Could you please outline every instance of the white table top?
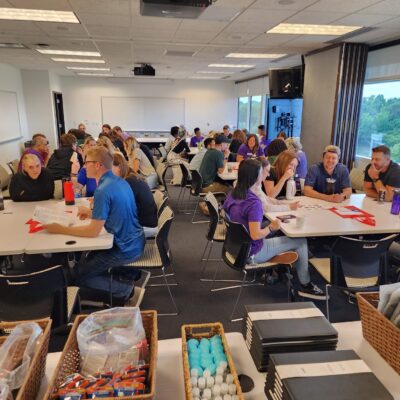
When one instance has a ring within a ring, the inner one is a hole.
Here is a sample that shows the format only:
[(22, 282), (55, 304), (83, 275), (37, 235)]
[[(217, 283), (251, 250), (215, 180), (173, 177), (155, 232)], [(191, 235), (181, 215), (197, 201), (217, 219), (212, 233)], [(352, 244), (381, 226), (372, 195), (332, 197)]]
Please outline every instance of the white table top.
[[(342, 203), (331, 203), (326, 201), (303, 196), (294, 198), (300, 202), (302, 207), (295, 211), (281, 212), (271, 212), (266, 214), (267, 218), (271, 220), (275, 219), (280, 215), (290, 214), (304, 216), (304, 224), (299, 229), (296, 225), (296, 219), (290, 219), (289, 222), (281, 224), (281, 230), (286, 236), (291, 237), (335, 236), (342, 235), (373, 234), (387, 234), (400, 232), (400, 217), (390, 214), (391, 203), (379, 203), (368, 197), (363, 194), (352, 194), (350, 198)], [(375, 226), (368, 225), (351, 218), (343, 218), (329, 210), (329, 208), (342, 206), (353, 205), (373, 215), (376, 222)]]
[(198, 147), (190, 147), (190, 149), (189, 153), (186, 153), (190, 156), (193, 156), (197, 154), (198, 154), (199, 150)]
[(170, 138), (166, 137), (138, 137), (136, 138), (139, 143), (163, 143), (165, 144), (168, 140)]
[[(238, 170), (239, 162), (227, 162), (224, 170), (223, 173), (217, 175), (222, 179), (225, 180), (229, 181), (228, 180), (232, 181), (237, 180), (238, 174)], [(232, 172), (228, 172), (228, 168), (232, 168)]]
[[(339, 335), (338, 350), (353, 349), (366, 363), (396, 400), (400, 400), (400, 381), (399, 376), (362, 337), (361, 323), (358, 321), (333, 324)], [(156, 378), (156, 400), (185, 400), (183, 373), (181, 339), (176, 339), (162, 340), (158, 342), (158, 354)], [(235, 332), (226, 334), (230, 351), (238, 374), (244, 374), (252, 378), (255, 386), (253, 390), (244, 394), (245, 400), (257, 400), (265, 398), (264, 387), (266, 375), (258, 372), (246, 345), (241, 333)], [(59, 358), (62, 353), (50, 353), (47, 358), (46, 373), (37, 399), (41, 400)]]
[[(59, 207), (71, 209), (78, 206), (66, 206), (60, 201), (53, 200), (38, 202), (26, 202), (18, 203), (7, 200), (5, 203), (5, 210), (0, 213), (0, 255), (12, 255), (25, 253), (30, 254), (50, 253), (80, 251), (107, 249), (111, 248), (113, 244), (113, 235), (108, 233), (103, 229), (100, 235), (95, 238), (84, 238), (67, 235), (61, 235), (51, 234), (45, 231), (41, 231), (29, 234), (29, 226), (25, 223), (32, 218), (34, 209), (36, 205), (48, 207)], [(71, 241), (71, 245), (66, 243)]]

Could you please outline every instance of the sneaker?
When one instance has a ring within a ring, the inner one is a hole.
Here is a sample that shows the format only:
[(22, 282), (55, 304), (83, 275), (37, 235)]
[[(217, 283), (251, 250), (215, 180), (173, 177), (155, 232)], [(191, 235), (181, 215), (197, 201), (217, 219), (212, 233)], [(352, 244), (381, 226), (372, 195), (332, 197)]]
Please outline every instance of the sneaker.
[(133, 293), (133, 294), (127, 302), (126, 302), (125, 306), (130, 307), (139, 307), (142, 301), (144, 296), (145, 290), (143, 287), (135, 286)]
[(301, 289), (297, 292), (299, 296), (313, 299), (318, 300), (326, 300), (326, 296), (324, 292), (317, 286), (311, 282), (310, 282), (306, 285), (301, 285)]

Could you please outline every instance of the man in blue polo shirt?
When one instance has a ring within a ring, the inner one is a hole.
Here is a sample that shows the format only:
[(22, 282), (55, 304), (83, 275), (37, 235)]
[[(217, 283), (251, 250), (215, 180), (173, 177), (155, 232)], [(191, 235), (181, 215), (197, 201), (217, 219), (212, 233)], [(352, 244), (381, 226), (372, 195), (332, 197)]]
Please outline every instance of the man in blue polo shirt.
[(325, 146), (322, 162), (313, 165), (310, 168), (305, 179), (304, 188), (304, 195), (310, 197), (316, 198), (331, 202), (340, 203), (350, 197), (352, 192), (351, 184), (349, 174), (347, 167), (339, 162), (341, 152), (339, 147), (332, 145)]
[[(93, 211), (85, 207), (79, 207), (79, 218), (84, 219), (90, 219), (89, 225), (67, 227), (57, 224), (49, 224), (44, 227), (51, 233), (64, 234), (85, 237), (98, 237), (103, 227), (115, 236), (113, 246), (110, 250), (92, 251), (86, 258), (80, 260), (76, 267), (77, 279), (79, 286), (108, 291), (110, 284), (110, 279), (107, 271), (111, 267), (118, 267), (135, 260), (141, 256), (144, 249), (145, 240), (143, 228), (139, 225), (136, 204), (131, 189), (127, 182), (112, 173), (113, 157), (106, 148), (97, 146), (88, 151), (85, 163), (88, 177), (94, 178), (99, 182), (94, 194)], [(129, 280), (117, 279), (113, 281), (112, 292), (115, 298), (127, 299), (133, 290), (133, 285)]]

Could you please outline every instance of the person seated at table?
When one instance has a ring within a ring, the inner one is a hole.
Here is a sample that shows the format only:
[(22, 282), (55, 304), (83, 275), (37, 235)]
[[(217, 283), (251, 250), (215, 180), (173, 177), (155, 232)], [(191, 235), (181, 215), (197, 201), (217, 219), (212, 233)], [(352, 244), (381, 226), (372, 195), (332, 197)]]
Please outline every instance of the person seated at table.
[(200, 169), (201, 164), (203, 160), (204, 156), (209, 148), (214, 148), (215, 146), (215, 139), (210, 137), (205, 139), (203, 143), (204, 145), (202, 149), (198, 151), (198, 152), (192, 159), (189, 164), (189, 169), (191, 170), (195, 170), (199, 171)]
[(141, 151), (140, 145), (134, 137), (130, 137), (125, 141), (126, 153), (128, 156), (128, 162), (131, 169), (136, 173), (141, 175), (145, 180), (150, 188), (153, 189), (157, 187), (158, 183), (158, 178), (156, 172), (154, 168), (142, 150)]
[[(297, 210), (299, 206), (299, 201), (296, 201), (289, 203), (283, 200), (278, 200), (272, 197), (270, 197), (262, 190), (262, 186), (261, 184), (252, 190), (255, 193), (262, 203), (264, 215), (270, 212), (277, 212), (293, 210)], [(265, 183), (266, 179), (270, 176), (271, 166), (267, 159), (262, 159), (260, 160), (262, 167), (263, 178), (262, 182)]]
[(106, 136), (104, 135), (100, 137), (99, 137), (96, 143), (99, 146), (105, 147), (111, 154), (114, 154), (117, 150), (110, 139)]
[(110, 125), (106, 124), (105, 123), (102, 127), (102, 131), (99, 135), (99, 139), (100, 138), (104, 136), (108, 137), (111, 141), (116, 149), (117, 149), (123, 154), (126, 159), (128, 159), (128, 157), (125, 150), (123, 141), (120, 138), (118, 133), (112, 130)]
[(158, 219), (157, 214), (157, 206), (150, 188), (144, 180), (130, 168), (128, 163), (120, 153), (114, 153), (113, 164), (112, 170), (115, 175), (125, 179), (131, 188), (135, 198), (138, 214), (139, 223), (140, 223), (144, 230), (145, 237), (154, 237), (157, 232)]
[(305, 179), (305, 178), (307, 174), (307, 157), (304, 151), (302, 151), (302, 145), (297, 137), (291, 137), (285, 140), (285, 144), (286, 144), (288, 149), (294, 152), (298, 161), (298, 165), (296, 171), (298, 178)]
[[(190, 152), (189, 146), (187, 145), (186, 138), (186, 128), (182, 125), (180, 126), (175, 126), (171, 128), (171, 135), (177, 137), (171, 146), (171, 149), (167, 156), (167, 160), (170, 165), (172, 165), (172, 170), (173, 176), (171, 180), (171, 185), (180, 185), (182, 180), (182, 174), (181, 169), (178, 164), (185, 162), (189, 169), (189, 165), (186, 158), (186, 154)], [(176, 130), (178, 131), (176, 136), (174, 135)]]
[(22, 166), (22, 171), (12, 176), (9, 189), (11, 200), (18, 202), (38, 201), (47, 200), (53, 198), (54, 190), (54, 179), (50, 172), (46, 168), (42, 167), (40, 158), (34, 154), (25, 154), (21, 160)]
[(269, 139), (267, 139), (267, 134), (266, 129), (264, 124), (258, 126), (258, 132), (260, 147), (263, 150), (264, 154), (267, 147), (271, 142), (271, 140)]
[(266, 194), (272, 198), (286, 197), (286, 185), (288, 180), (292, 178), (294, 179), (296, 174), (296, 170), (298, 163), (295, 153), (289, 150), (285, 150), (277, 157), (273, 166), (272, 167), (269, 175), (264, 182), (264, 186)]
[(348, 170), (346, 166), (339, 162), (341, 152), (340, 148), (334, 145), (327, 145), (324, 150), (322, 162), (311, 166), (306, 176), (304, 186), (304, 195), (310, 197), (320, 199), (331, 202), (340, 203), (349, 198), (352, 192), (351, 184)]
[(223, 206), (231, 221), (242, 224), (247, 228), (251, 239), (251, 249), (248, 262), (251, 263), (253, 258), (256, 263), (264, 263), (279, 254), (288, 251), (296, 251), (298, 255), (298, 260), (295, 265), (297, 273), (301, 286), (298, 292), (299, 296), (322, 300), (326, 298), (323, 291), (311, 282), (308, 267), (308, 253), (307, 242), (305, 238), (290, 238), (285, 236), (273, 237), (267, 237), (272, 233), (280, 229), (280, 220), (272, 220), (271, 224), (264, 228), (261, 227), (263, 219), (263, 208), (262, 203), (254, 192), (261, 185), (263, 178), (262, 166), (260, 160), (250, 159), (243, 161), (239, 166), (237, 183), (234, 189), (228, 195)]
[(113, 133), (114, 131), (115, 136), (119, 137), (119, 139), (123, 142), (130, 136), (129, 134), (124, 132), (120, 126), (114, 126), (112, 129)]
[(83, 160), (80, 154), (77, 153), (77, 140), (75, 136), (69, 133), (61, 135), (60, 139), (61, 143), (61, 147), (55, 150), (50, 158), (48, 162), (47, 167), (49, 171), (53, 176), (56, 181), (63, 178), (68, 178), (72, 175), (76, 176), (80, 169), (83, 164)]
[[(78, 183), (82, 189), (85, 187), (86, 191), (85, 193), (86, 197), (93, 197), (95, 191), (97, 187), (97, 183), (95, 179), (87, 177), (86, 166), (83, 166), (79, 171), (77, 178)], [(83, 147), (83, 154), (84, 160), (86, 160), (87, 152), (92, 148), (96, 146), (96, 142), (93, 137), (89, 137), (85, 139)]]
[(190, 147), (197, 147), (198, 143), (199, 143), (203, 142), (204, 138), (201, 133), (200, 128), (197, 127), (194, 130), (194, 134), (196, 135), (192, 137), (190, 141)]
[(237, 154), (240, 147), (242, 145), (246, 143), (247, 138), (245, 134), (242, 130), (238, 129), (237, 129), (233, 132), (232, 139), (232, 140), (229, 147), (230, 153), (229, 157), (229, 161), (236, 162)]
[(226, 138), (231, 139), (232, 137), (232, 132), (231, 134), (230, 129), (229, 124), (228, 126), (227, 124), (223, 126), (223, 131), (222, 133)]
[(392, 201), (394, 188), (400, 188), (400, 166), (391, 160), (391, 156), (390, 149), (383, 144), (372, 149), (371, 163), (365, 168), (364, 185), (364, 190), (367, 196), (377, 198), (380, 190), (385, 190), (385, 201)]
[(275, 139), (271, 141), (271, 142), (267, 147), (265, 151), (265, 154), (267, 158), (271, 165), (272, 165), (279, 154), (284, 151), (288, 149), (284, 141), (280, 139)]
[(27, 154), (32, 154), (36, 155), (39, 159), (41, 163), (42, 167), (45, 167), (48, 161), (50, 151), (48, 146), (49, 144), (47, 137), (41, 133), (36, 133), (32, 138), (30, 147), (25, 150), (22, 155), (18, 167), (18, 172), (22, 171), (22, 161), (23, 157)]
[[(143, 229), (139, 222), (135, 199), (128, 183), (123, 179), (112, 174), (113, 156), (103, 147), (97, 146), (88, 150), (85, 162), (88, 177), (96, 179), (98, 183), (93, 202), (93, 210), (86, 207), (79, 207), (78, 216), (82, 219), (90, 220), (89, 224), (74, 226), (64, 226), (56, 223), (44, 225), (45, 229), (50, 233), (94, 238), (100, 235), (103, 226), (106, 231), (114, 235), (113, 247), (107, 250), (93, 251), (82, 257), (75, 267), (76, 277), (76, 282), (79, 286), (109, 292), (110, 288), (110, 278), (107, 270), (113, 267), (119, 267), (136, 260), (143, 254), (145, 242)], [(124, 273), (114, 276), (111, 288), (113, 296), (123, 301), (127, 300), (132, 293), (133, 289), (134, 274), (128, 276)]]
[(203, 183), (202, 192), (221, 192), (226, 193), (230, 191), (231, 187), (228, 183), (221, 180), (217, 175), (223, 173), (229, 156), (229, 150), (226, 145), (231, 142), (229, 140), (225, 135), (221, 134), (215, 137), (215, 148), (209, 148), (205, 154), (199, 170)]
[(277, 134), (276, 138), (284, 141), (288, 138), (287, 137), (286, 133), (283, 130), (281, 131)]
[(241, 145), (239, 149), (238, 150), (236, 160), (237, 162), (241, 162), (243, 160), (250, 158), (254, 158), (265, 157), (264, 152), (261, 148), (258, 141), (257, 135), (253, 134), (250, 134), (247, 138), (246, 143)]

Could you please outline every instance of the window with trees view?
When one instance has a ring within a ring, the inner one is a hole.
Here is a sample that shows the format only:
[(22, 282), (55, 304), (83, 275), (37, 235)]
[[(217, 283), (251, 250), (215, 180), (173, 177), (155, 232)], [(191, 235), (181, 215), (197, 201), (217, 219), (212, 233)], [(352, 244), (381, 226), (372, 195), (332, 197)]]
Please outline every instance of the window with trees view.
[(400, 163), (400, 81), (387, 81), (384, 82), (365, 84), (364, 88), (358, 133), (356, 152), (356, 156), (370, 158), (372, 148), (383, 143), (391, 149), (391, 157), (393, 161)]
[(249, 106), (249, 97), (240, 97), (238, 100), (238, 129), (243, 129), (248, 128)]

